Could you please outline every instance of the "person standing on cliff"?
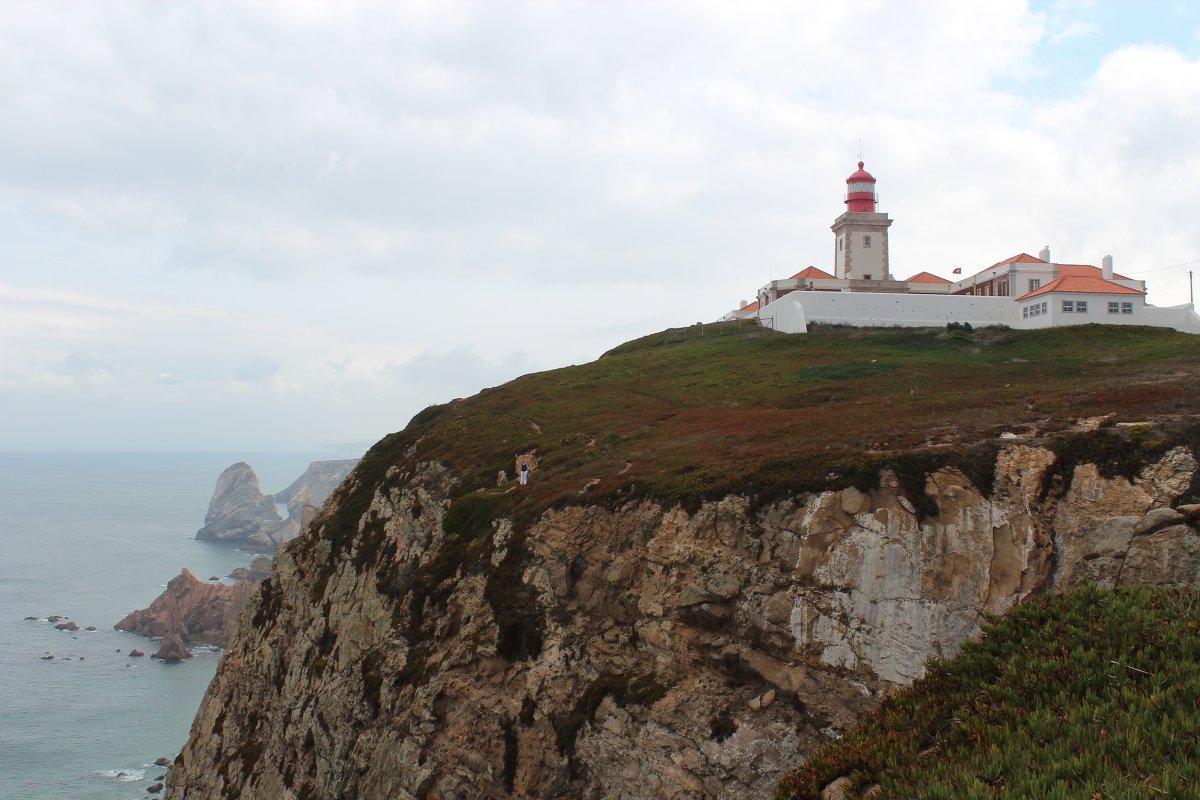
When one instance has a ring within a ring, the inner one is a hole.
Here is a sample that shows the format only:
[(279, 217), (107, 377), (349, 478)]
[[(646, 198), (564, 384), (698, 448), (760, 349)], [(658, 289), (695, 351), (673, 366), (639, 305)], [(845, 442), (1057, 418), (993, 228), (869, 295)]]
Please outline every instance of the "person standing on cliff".
[(519, 479), (520, 485), (526, 485), (528, 482), (528, 478), (529, 472), (528, 467), (526, 463), (522, 463), (520, 469), (520, 477)]

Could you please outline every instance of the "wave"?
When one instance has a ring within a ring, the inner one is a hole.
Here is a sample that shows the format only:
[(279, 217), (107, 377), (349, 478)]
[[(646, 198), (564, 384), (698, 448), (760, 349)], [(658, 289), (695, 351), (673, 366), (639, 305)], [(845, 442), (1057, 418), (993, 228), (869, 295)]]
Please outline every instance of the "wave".
[(121, 782), (131, 782), (145, 780), (146, 769), (141, 769), (129, 768), (127, 769), (91, 770), (92, 774), (102, 777), (112, 778)]

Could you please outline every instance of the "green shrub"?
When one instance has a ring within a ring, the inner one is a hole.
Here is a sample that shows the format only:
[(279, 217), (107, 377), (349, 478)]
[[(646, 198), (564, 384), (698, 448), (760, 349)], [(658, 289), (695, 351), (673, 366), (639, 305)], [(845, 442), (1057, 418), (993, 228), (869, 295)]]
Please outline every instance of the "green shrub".
[(776, 799), (817, 798), (825, 785), (845, 775), (860, 789), (879, 783), (884, 798), (965, 798), (988, 797), (1141, 798), (1150, 796), (1193, 797), (1200, 782), (1200, 645), (1200, 590), (1135, 588), (1108, 592), (1089, 587), (1073, 593), (1032, 601), (986, 624), (982, 641), (966, 643), (956, 660), (930, 662), (925, 678), (889, 698), (858, 727), (809, 758), (804, 767), (786, 776), (777, 788)]

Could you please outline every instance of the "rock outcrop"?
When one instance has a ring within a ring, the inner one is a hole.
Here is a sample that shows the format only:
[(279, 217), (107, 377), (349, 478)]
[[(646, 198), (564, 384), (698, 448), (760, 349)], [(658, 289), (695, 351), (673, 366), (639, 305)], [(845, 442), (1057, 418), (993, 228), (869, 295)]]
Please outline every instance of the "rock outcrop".
[(207, 583), (198, 579), (186, 568), (180, 574), (171, 580), (162, 594), (145, 609), (132, 612), (113, 627), (119, 630), (127, 631), (154, 638), (177, 636), (186, 644), (210, 644), (226, 648), (232, 637), (238, 617), (252, 595), (257, 591), (259, 581), (240, 581), (232, 585)]
[(359, 459), (312, 461), (305, 472), (290, 485), (274, 496), (275, 502), (283, 504), (291, 508), (296, 501), (319, 508), (353, 469)]
[(205, 524), (196, 534), (197, 540), (243, 543), (253, 538), (267, 535), (282, 524), (283, 520), (278, 513), (271, 498), (262, 494), (257, 476), (249, 465), (244, 462), (238, 462), (224, 470), (218, 478), (205, 519)]
[(181, 638), (175, 634), (169, 634), (164, 636), (157, 651), (151, 655), (152, 658), (175, 663), (192, 658), (193, 654), (184, 644)]
[[(197, 532), (196, 539), (235, 543), (249, 550), (273, 552), (281, 545), (295, 538), (314, 517), (330, 494), (357, 463), (357, 459), (311, 462), (304, 474), (276, 496), (262, 494), (257, 476), (248, 464), (240, 462), (229, 467), (220, 475), (205, 519), (205, 526)], [(277, 512), (276, 503), (287, 504), (288, 515), (285, 520)]]
[(1172, 507), (1196, 476), (1196, 457), (1184, 447), (1173, 449), (1134, 480), (1104, 477), (1090, 464), (1056, 476), (1053, 452), (1016, 444), (999, 452), (993, 490), (985, 494), (952, 467), (934, 471), (924, 485), (936, 508), (923, 516), (889, 471), (871, 492), (853, 488), (797, 496), (762, 507), (736, 494), (689, 511), (648, 501), (559, 508), (517, 527), (505, 516), (465, 533), (444, 530), (453, 476), (437, 463), (397, 464), (380, 480), (359, 470), (345, 483), (304, 536), (278, 553), (275, 572), (252, 601), (200, 709), (168, 785), (169, 798), (346, 797), (736, 798), (770, 796), (778, 777), (873, 706), (888, 688), (919, 678), (929, 656), (953, 656), (987, 613), (999, 613), (1030, 596), (1094, 580), (1106, 585), (1194, 583), (1200, 580), (1200, 535), (1189, 507)]
[(247, 581), (258, 582), (263, 580), (270, 576), (272, 571), (272, 564), (271, 559), (265, 556), (256, 556), (248, 567), (240, 567), (231, 571), (227, 577), (240, 581)]

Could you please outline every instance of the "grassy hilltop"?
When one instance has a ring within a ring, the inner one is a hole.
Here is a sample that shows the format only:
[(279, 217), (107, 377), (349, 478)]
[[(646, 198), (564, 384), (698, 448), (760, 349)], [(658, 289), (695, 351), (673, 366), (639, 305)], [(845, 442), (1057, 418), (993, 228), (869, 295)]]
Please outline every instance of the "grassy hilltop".
[[(954, 461), (987, 489), (992, 453), (972, 453), (966, 445), (988, 441), (1005, 431), (1056, 430), (1079, 418), (1114, 413), (1116, 422), (1168, 416), (1185, 418), (1200, 413), (1200, 338), (1164, 329), (1091, 325), (1037, 331), (819, 328), (806, 335), (783, 335), (747, 323), (723, 323), (670, 330), (624, 344), (592, 363), (528, 375), (467, 399), (425, 409), (405, 431), (383, 440), (368, 457), (382, 468), (398, 460), (399, 452), (419, 439), (417, 460), (442, 460), (464, 479), (457, 493), (495, 492), (500, 469), (513, 479), (515, 455), (536, 449), (540, 465), (517, 503), (520, 517), (556, 505), (650, 497), (688, 505), (729, 492), (746, 493), (763, 503), (784, 494), (835, 486), (871, 484), (883, 464), (894, 467), (912, 494), (920, 494), (924, 471)], [(1111, 471), (1135, 467), (1130, 458), (1156, 456), (1165, 443), (1154, 439), (1108, 455)]]

